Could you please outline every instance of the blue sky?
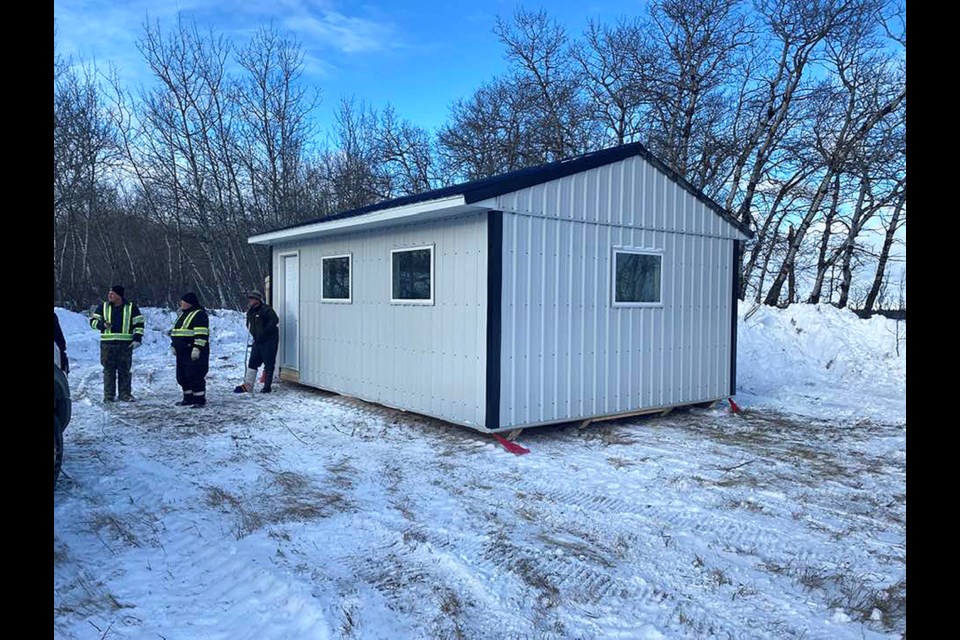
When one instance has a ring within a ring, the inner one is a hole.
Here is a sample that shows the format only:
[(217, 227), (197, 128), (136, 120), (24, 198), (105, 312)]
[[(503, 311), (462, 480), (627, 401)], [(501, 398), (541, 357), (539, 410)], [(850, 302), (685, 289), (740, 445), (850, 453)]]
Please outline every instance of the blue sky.
[(515, 0), (489, 0), (482, 2), (460, 2), (448, 0), (373, 0), (366, 2), (327, 0), (55, 0), (54, 9), (60, 53), (97, 61), (98, 65), (116, 64), (124, 81), (133, 87), (150, 79), (135, 45), (146, 17), (159, 20), (164, 31), (173, 26), (178, 11), (203, 27), (212, 27), (241, 44), (261, 25), (270, 23), (293, 32), (303, 43), (307, 59), (306, 82), (322, 89), (322, 101), (316, 114), (322, 127), (328, 126), (339, 97), (352, 95), (378, 108), (392, 103), (399, 115), (431, 130), (445, 121), (450, 103), (469, 94), (482, 83), (504, 69), (503, 49), (492, 32), (497, 13), (508, 17), (519, 4), (531, 9), (543, 7), (577, 36), (591, 17), (612, 24), (619, 16), (636, 16), (645, 0), (555, 0), (545, 3), (519, 3)]

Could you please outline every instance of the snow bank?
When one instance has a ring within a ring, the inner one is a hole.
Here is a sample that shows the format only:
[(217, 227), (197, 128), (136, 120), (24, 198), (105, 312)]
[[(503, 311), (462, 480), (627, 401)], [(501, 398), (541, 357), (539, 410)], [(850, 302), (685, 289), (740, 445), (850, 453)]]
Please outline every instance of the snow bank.
[(905, 422), (906, 394), (906, 323), (900, 322), (899, 356), (897, 352), (897, 322), (883, 317), (862, 319), (852, 312), (827, 305), (796, 304), (784, 309), (761, 306), (748, 319), (744, 317), (752, 305), (740, 305), (739, 314), (738, 353), (738, 397), (748, 404), (776, 407), (783, 411), (815, 417), (852, 420), (866, 418), (888, 422)]
[[(54, 308), (67, 341), (70, 362), (99, 360), (99, 333), (90, 327), (88, 315), (71, 311), (61, 308)], [(142, 347), (136, 352), (138, 358), (163, 354), (169, 349), (170, 341), (167, 332), (172, 328), (176, 318), (176, 311), (164, 308), (140, 308), (145, 318), (145, 334)], [(247, 335), (243, 313), (230, 310), (209, 310), (211, 327), (211, 354), (215, 356), (219, 347), (244, 346)]]

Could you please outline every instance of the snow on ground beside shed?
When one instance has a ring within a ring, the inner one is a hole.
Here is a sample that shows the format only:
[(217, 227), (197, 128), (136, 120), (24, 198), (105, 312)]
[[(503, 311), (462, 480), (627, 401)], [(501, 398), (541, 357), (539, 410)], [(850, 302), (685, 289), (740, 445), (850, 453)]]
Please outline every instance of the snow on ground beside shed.
[[(174, 313), (147, 309), (147, 342), (135, 355), (133, 390), (139, 402), (102, 408), (96, 336), (81, 316), (58, 309), (71, 352), (75, 416), (65, 435), (64, 476), (55, 493), (54, 626), (57, 638), (770, 638), (897, 638), (905, 629), (905, 426), (874, 421), (834, 422), (785, 416), (759, 408), (791, 397), (783, 387), (755, 385), (756, 406), (740, 418), (719, 407), (590, 427), (550, 427), (525, 431), (520, 441), (533, 452), (520, 458), (504, 452), (490, 437), (434, 420), (284, 383), (271, 396), (230, 394), (242, 373), (245, 339), (242, 313), (218, 311), (212, 320), (214, 350), (208, 384), (211, 405), (199, 411), (172, 406), (179, 395), (164, 332)], [(766, 328), (792, 340), (788, 315), (774, 314)]]
[(738, 344), (738, 398), (743, 404), (762, 406), (797, 414), (841, 421), (868, 419), (890, 422), (904, 422), (906, 418), (906, 323), (878, 316), (863, 320), (851, 311), (838, 309), (832, 306), (797, 304), (784, 309), (761, 306), (748, 318), (744, 317), (752, 305), (740, 305)]

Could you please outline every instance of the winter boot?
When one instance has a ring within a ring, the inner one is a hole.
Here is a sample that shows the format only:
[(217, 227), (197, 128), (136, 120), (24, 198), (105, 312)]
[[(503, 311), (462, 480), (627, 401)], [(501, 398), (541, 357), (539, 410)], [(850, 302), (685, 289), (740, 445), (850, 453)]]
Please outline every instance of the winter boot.
[(193, 399), (191, 403), (191, 408), (198, 408), (206, 405), (206, 401), (205, 392), (198, 392), (194, 394)]
[(272, 393), (272, 378), (267, 378), (262, 387), (261, 392), (264, 393)]
[(188, 391), (183, 391), (183, 399), (175, 403), (176, 406), (188, 406), (194, 404), (194, 400), (192, 392)]
[(244, 379), (244, 383), (235, 387), (234, 392), (235, 393), (253, 392), (257, 370), (248, 367), (245, 373)]

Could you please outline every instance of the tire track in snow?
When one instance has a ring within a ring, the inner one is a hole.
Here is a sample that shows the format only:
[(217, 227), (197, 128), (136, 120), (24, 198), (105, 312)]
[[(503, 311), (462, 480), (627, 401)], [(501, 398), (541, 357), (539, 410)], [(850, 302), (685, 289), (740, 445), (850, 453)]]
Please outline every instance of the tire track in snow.
[[(106, 573), (84, 562), (83, 554), (72, 548), (77, 575), (100, 575), (98, 587), (106, 599), (116, 598), (125, 608), (118, 613), (71, 604), (84, 595), (63, 587), (69, 575), (55, 576), (55, 608), (76, 612), (55, 622), (64, 637), (72, 637), (93, 614), (101, 621), (123, 615), (128, 623), (111, 626), (111, 637), (141, 638), (145, 636), (231, 638), (328, 638), (329, 632), (321, 605), (311, 595), (309, 587), (269, 559), (275, 545), (265, 544), (264, 535), (249, 536), (241, 540), (231, 539), (229, 517), (209, 509), (198, 487), (166, 463), (143, 456), (134, 438), (128, 436), (102, 440), (89, 439), (76, 446), (71, 466), (73, 480), (57, 490), (59, 523), (71, 522), (70, 529), (89, 545), (110, 544), (116, 565)], [(96, 526), (98, 517), (107, 522), (121, 522), (139, 536), (110, 538), (110, 529)], [(175, 622), (137, 617), (138, 609), (168, 611)], [(96, 424), (98, 408), (81, 407), (78, 423)], [(162, 522), (141, 522), (148, 514), (162, 514)], [(127, 421), (116, 414), (107, 414), (129, 429)]]

